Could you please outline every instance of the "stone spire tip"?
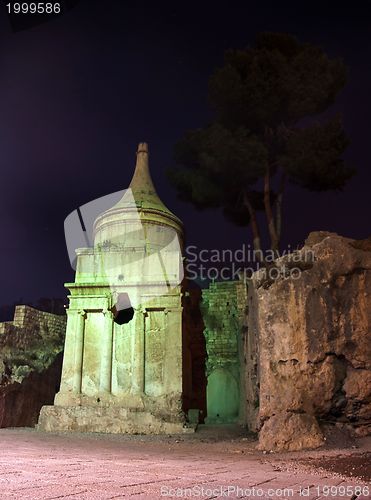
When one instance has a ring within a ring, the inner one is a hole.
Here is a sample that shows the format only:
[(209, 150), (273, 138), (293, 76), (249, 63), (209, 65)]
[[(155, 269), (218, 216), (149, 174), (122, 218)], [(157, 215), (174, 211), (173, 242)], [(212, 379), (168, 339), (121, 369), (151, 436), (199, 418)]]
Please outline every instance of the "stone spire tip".
[(140, 142), (137, 149), (137, 154), (140, 153), (147, 153), (148, 155), (148, 144), (144, 142)]
[(138, 146), (136, 156), (136, 163), (135, 170), (130, 186), (131, 189), (136, 192), (155, 192), (149, 169), (148, 154), (148, 144), (144, 142), (140, 142)]

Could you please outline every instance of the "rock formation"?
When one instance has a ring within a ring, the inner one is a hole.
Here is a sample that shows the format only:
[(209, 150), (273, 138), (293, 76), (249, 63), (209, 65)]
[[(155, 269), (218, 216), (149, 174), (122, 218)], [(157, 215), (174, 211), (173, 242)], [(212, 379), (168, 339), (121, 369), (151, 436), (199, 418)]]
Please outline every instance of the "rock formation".
[(0, 427), (33, 426), (37, 423), (39, 413), (42, 406), (52, 402), (55, 394), (58, 389), (61, 375), (63, 345), (66, 320), (65, 316), (60, 316), (40, 311), (28, 306), (22, 305), (16, 307), (13, 321), (0, 323)]
[(246, 419), (251, 429), (259, 430), (259, 445), (261, 449), (292, 450), (320, 447), (324, 442), (323, 428), (325, 424), (347, 429), (360, 436), (371, 432), (371, 348), (370, 335), (371, 313), (371, 240), (355, 241), (330, 233), (319, 232), (310, 234), (302, 249), (280, 258), (267, 270), (260, 270), (254, 274), (249, 291), (249, 322), (248, 333), (245, 339), (246, 381)]

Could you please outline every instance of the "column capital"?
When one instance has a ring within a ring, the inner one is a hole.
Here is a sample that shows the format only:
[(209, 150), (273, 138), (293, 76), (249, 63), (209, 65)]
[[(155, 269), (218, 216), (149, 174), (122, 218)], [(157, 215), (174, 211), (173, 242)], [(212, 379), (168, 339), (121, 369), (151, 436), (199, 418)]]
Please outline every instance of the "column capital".
[(148, 314), (147, 311), (147, 309), (141, 305), (139, 305), (136, 309), (135, 307), (135, 312), (145, 315)]
[(103, 315), (106, 317), (113, 318), (113, 313), (111, 309), (106, 308), (102, 310)]

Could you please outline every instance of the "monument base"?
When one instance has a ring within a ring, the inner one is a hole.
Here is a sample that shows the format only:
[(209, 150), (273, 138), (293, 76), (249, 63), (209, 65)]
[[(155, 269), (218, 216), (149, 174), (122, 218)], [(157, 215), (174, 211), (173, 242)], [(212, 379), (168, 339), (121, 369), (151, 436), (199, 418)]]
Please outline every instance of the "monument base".
[(158, 417), (147, 411), (130, 409), (119, 407), (77, 406), (43, 406), (41, 410), (37, 429), (49, 432), (71, 431), (122, 434), (173, 434), (190, 433), (195, 432), (197, 426), (193, 424), (188, 424), (185, 422), (168, 422)]

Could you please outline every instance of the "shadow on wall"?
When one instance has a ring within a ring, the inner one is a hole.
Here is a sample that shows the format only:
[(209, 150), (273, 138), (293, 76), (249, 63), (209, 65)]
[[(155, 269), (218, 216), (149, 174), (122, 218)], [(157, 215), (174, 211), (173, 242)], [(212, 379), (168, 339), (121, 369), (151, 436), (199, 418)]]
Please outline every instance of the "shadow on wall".
[(201, 312), (200, 305), (202, 298), (202, 290), (194, 283), (187, 280), (183, 283), (183, 292), (182, 301), (183, 311), (182, 324), (183, 346), (183, 410), (190, 420), (195, 419), (199, 423), (203, 423), (207, 413), (206, 402), (206, 388), (207, 384), (206, 375), (206, 343), (204, 335), (204, 322)]

